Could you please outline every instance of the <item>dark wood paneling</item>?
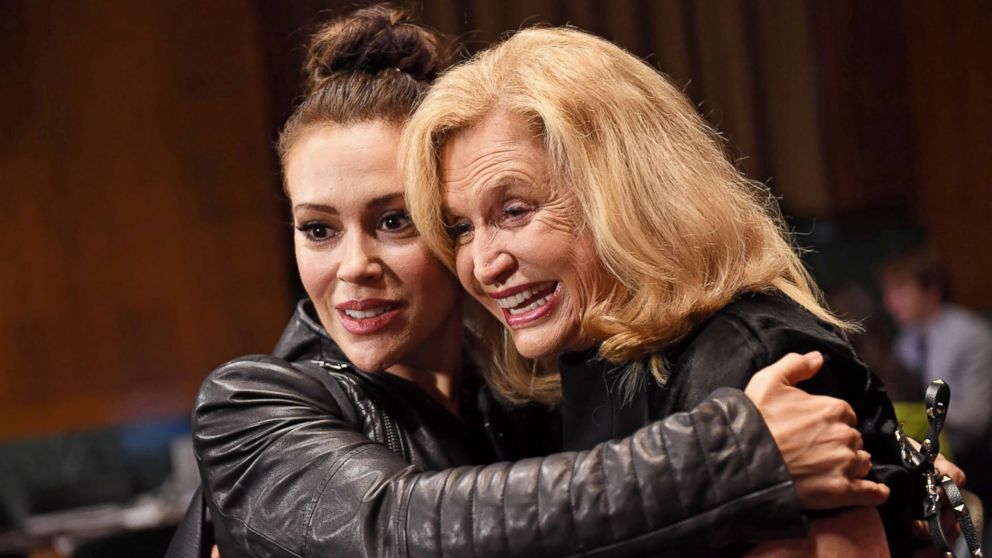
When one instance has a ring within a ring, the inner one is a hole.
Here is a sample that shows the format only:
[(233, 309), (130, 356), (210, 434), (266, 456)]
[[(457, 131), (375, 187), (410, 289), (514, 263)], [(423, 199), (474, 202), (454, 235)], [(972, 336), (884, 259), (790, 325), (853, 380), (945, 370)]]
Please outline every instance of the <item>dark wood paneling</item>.
[(906, 36), (901, 10), (891, 3), (849, 1), (823, 2), (807, 1), (816, 57), (813, 61), (818, 72), (821, 133), (831, 200), (828, 215), (840, 219), (907, 218), (911, 197), (917, 186), (915, 134), (907, 71)]
[(992, 14), (987, 3), (978, 1), (961, 1), (950, 5), (905, 2), (907, 32), (913, 39), (909, 44), (915, 122), (919, 154), (914, 163), (920, 175), (921, 189), (912, 201), (917, 220), (927, 226), (948, 267), (953, 297), (975, 308), (992, 309), (992, 252), (989, 248), (992, 230), (992, 106), (989, 93), (992, 89)]
[(6, 207), (0, 238), (0, 349), (5, 356), (0, 373), (0, 438), (96, 426), (128, 420), (187, 415), (200, 379), (217, 364), (242, 353), (269, 351), (290, 308), (282, 213), (270, 147), (266, 87), (260, 58), (257, 17), (249, 4), (234, 1), (199, 3), (105, 1), (84, 2), (5, 1), (2, 20), (16, 32), (3, 34), (3, 87), (0, 91), (5, 123), (0, 146), (0, 171)]

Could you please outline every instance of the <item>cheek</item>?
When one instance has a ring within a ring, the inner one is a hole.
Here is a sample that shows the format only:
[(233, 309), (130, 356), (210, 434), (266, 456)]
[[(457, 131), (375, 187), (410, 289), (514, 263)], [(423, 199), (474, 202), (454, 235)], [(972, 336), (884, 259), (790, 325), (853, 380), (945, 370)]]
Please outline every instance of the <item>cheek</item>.
[(458, 279), (462, 288), (475, 298), (480, 300), (480, 294), (477, 289), (474, 277), (474, 264), (469, 247), (456, 248), (455, 263), (455, 267)]
[(315, 301), (322, 297), (335, 276), (335, 264), (336, 258), (332, 252), (319, 252), (297, 246), (296, 251), (297, 265), (301, 281), (309, 297)]
[(388, 264), (402, 284), (410, 291), (418, 291), (419, 296), (435, 300), (453, 299), (459, 291), (457, 283), (445, 267), (422, 245), (417, 244), (400, 248), (390, 256)]
[(607, 285), (610, 281), (610, 276), (595, 250), (591, 237), (585, 235), (575, 243), (575, 247), (568, 266), (590, 294), (595, 294)]
[(900, 314), (904, 314), (912, 310), (913, 306), (916, 302), (916, 298), (911, 290), (903, 287), (894, 289), (888, 292), (885, 297), (888, 306), (895, 312)]

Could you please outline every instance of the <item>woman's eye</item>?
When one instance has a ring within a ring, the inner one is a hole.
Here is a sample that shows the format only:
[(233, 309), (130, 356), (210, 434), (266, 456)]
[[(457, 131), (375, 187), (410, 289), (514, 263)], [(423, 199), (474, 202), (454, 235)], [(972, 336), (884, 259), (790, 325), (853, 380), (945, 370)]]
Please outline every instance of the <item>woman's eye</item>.
[(332, 236), (333, 236), (333, 230), (327, 224), (318, 222), (310, 222), (299, 225), (296, 227), (308, 240), (316, 242), (326, 240)]
[(462, 244), (469, 240), (472, 230), (471, 224), (466, 221), (458, 221), (449, 225), (445, 225), (445, 228), (450, 238), (457, 244)]
[(503, 216), (503, 220), (513, 222), (524, 218), (531, 213), (532, 207), (526, 203), (518, 202), (510, 202), (504, 206), (502, 210)]
[(395, 232), (404, 231), (413, 226), (411, 220), (406, 212), (392, 212), (384, 215), (380, 218), (379, 228), (386, 231)]

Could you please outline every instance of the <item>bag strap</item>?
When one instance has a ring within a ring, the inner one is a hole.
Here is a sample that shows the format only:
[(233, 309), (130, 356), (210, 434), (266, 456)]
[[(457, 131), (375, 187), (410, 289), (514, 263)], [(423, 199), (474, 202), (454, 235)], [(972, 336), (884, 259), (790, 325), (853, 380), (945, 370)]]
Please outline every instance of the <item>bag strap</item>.
[(947, 557), (955, 558), (940, 523), (941, 504), (938, 487), (942, 488), (952, 508), (968, 547), (969, 553), (974, 557), (983, 557), (981, 543), (962, 494), (958, 487), (950, 477), (939, 472), (933, 464), (939, 454), (939, 436), (945, 422), (950, 400), (950, 387), (942, 380), (936, 379), (928, 387), (925, 394), (925, 406), (929, 426), (928, 431), (918, 450), (909, 443), (908, 438), (902, 431), (901, 423), (896, 430), (896, 437), (899, 444), (904, 465), (912, 471), (924, 475), (925, 489), (923, 508), (923, 516), (927, 522), (931, 538), (937, 550)]
[(213, 529), (207, 517), (207, 503), (200, 486), (196, 489), (186, 513), (182, 521), (179, 525), (165, 554), (165, 558), (209, 558), (212, 547), (215, 543)]

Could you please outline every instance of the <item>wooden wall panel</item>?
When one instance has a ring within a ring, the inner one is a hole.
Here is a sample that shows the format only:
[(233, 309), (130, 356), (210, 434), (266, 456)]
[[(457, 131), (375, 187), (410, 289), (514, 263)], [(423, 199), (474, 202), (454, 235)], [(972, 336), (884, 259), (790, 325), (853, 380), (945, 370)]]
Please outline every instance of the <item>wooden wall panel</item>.
[(0, 171), (6, 208), (0, 239), (0, 350), (5, 356), (0, 367), (0, 439), (121, 422), (187, 415), (200, 379), (219, 363), (242, 353), (269, 351), (289, 313), (285, 227), (268, 136), (268, 105), (259, 49), (258, 22), (250, 4), (233, 1), (202, 3), (103, 1), (83, 2), (21, 1), (2, 3), (4, 25), (0, 99), (5, 121), (0, 147)]
[(920, 193), (912, 199), (917, 220), (929, 230), (949, 270), (953, 297), (968, 305), (985, 310), (992, 310), (992, 253), (989, 249), (992, 230), (992, 106), (989, 93), (992, 89), (992, 13), (985, 2), (963, 1), (947, 6), (905, 1), (905, 8), (911, 65), (910, 70), (919, 155), (914, 162), (920, 174)]
[(822, 217), (832, 212), (830, 185), (827, 179), (821, 123), (817, 100), (819, 93), (810, 29), (804, 4), (790, 0), (769, 1), (749, 3), (747, 7), (752, 46), (754, 51), (752, 71), (758, 78), (753, 107), (743, 109), (760, 115), (761, 136), (758, 142), (758, 154), (763, 157), (768, 176), (759, 175), (755, 178), (768, 180), (771, 187), (780, 195), (783, 208), (790, 216), (804, 219)]
[(807, 5), (816, 56), (814, 60), (819, 86), (816, 101), (820, 111), (820, 123), (831, 201), (828, 216), (870, 222), (874, 220), (906, 220), (909, 216), (909, 207), (918, 182), (914, 161), (917, 156), (913, 115), (907, 73), (907, 39), (902, 10), (892, 3), (849, 0), (827, 3), (810, 0)]

